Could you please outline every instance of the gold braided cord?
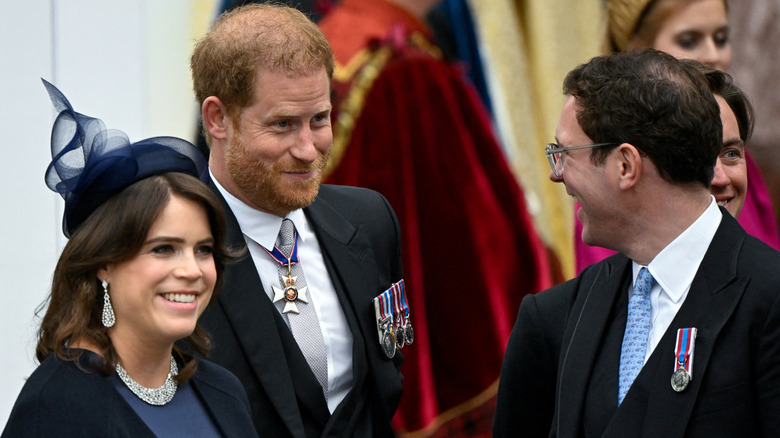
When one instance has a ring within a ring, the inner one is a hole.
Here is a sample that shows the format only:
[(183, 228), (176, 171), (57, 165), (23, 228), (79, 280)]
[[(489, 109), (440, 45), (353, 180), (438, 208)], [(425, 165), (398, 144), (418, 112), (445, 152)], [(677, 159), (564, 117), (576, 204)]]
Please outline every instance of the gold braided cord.
[[(338, 112), (338, 117), (333, 126), (333, 141), (328, 162), (324, 170), (324, 177), (327, 178), (340, 163), (350, 142), (355, 122), (362, 112), (365, 102), (365, 98), (374, 82), (386, 65), (392, 54), (392, 50), (388, 47), (383, 47), (366, 56), (369, 52), (364, 49), (355, 58), (364, 61), (349, 91), (344, 99)], [(337, 63), (335, 68), (334, 77), (344, 77), (346, 69)], [(353, 72), (358, 70), (353, 64), (350, 68)]]
[[(365, 99), (378, 76), (382, 72), (393, 55), (393, 47), (383, 46), (377, 50), (363, 49), (357, 54), (345, 65), (336, 64), (334, 74), (334, 80), (347, 83), (352, 79), (352, 84), (338, 111), (338, 117), (333, 126), (333, 141), (328, 162), (324, 170), (324, 177), (327, 178), (338, 166), (347, 150), (356, 121), (362, 112), (365, 104)], [(438, 59), (442, 56), (440, 51), (435, 45), (431, 44), (425, 36), (420, 33), (414, 33), (409, 36), (409, 41), (412, 46)]]
[(499, 380), (497, 379), (488, 387), (476, 396), (440, 414), (427, 426), (421, 430), (413, 431), (402, 431), (398, 432), (399, 438), (423, 438), (431, 436), (447, 423), (459, 417), (484, 405), (497, 395), (497, 391)]
[(417, 49), (423, 52), (436, 59), (442, 59), (443, 57), (441, 49), (434, 44), (425, 36), (419, 32), (415, 32), (410, 35), (409, 40), (412, 46)]
[(524, 191), (528, 208), (538, 233), (546, 245), (553, 250), (561, 263), (564, 276), (568, 278), (574, 275), (573, 230), (574, 218), (571, 199), (566, 193), (563, 185), (550, 182), (548, 176), (551, 169), (543, 152), (544, 144), (554, 141), (555, 130), (564, 100), (561, 89), (564, 77), (571, 69), (597, 55), (603, 32), (602, 0), (470, 0), (469, 5), (473, 14), (483, 54), (499, 134), (511, 165)]
[(361, 68), (371, 60), (375, 53), (367, 49), (363, 49), (350, 59), (346, 65), (342, 65), (337, 62), (336, 63), (334, 71), (333, 78), (336, 81), (345, 83), (350, 81), (357, 73)]

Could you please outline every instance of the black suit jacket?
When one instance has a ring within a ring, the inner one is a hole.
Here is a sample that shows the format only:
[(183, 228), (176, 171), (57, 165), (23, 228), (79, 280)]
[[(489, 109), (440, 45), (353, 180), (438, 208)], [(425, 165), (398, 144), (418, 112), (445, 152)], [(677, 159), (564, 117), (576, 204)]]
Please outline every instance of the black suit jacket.
[[(44, 360), (28, 379), (16, 401), (2, 435), (3, 438), (20, 437), (124, 437), (131, 438), (155, 436), (133, 409), (116, 389), (110, 378), (95, 371), (92, 362), (96, 356), (92, 353), (83, 353), (79, 359), (81, 369), (72, 361), (63, 361), (53, 355)], [(244, 391), (237, 379), (224, 369), (206, 361), (199, 360), (198, 369), (189, 382), (199, 397), (223, 436), (239, 438), (256, 436), (249, 414), (249, 404)]]
[[(402, 278), (400, 232), (396, 218), (385, 198), (373, 191), (351, 187), (323, 185), (315, 201), (304, 211), (318, 238), (326, 265), (353, 336), (353, 389), (331, 416), (321, 389), (284, 321), (265, 293), (253, 261), (249, 255), (226, 268), (223, 286), (218, 298), (201, 317), (200, 323), (212, 336), (214, 347), (209, 358), (233, 372), (245, 386), (250, 401), (253, 419), (259, 435), (278, 437), (306, 437), (393, 436), (391, 421), (401, 395), (401, 354), (390, 360), (380, 350), (372, 299)], [(244, 237), (235, 218), (216, 188), (211, 186), (220, 197), (226, 212), (228, 227), (228, 245), (235, 247), (245, 247)]]
[[(669, 437), (774, 436), (780, 431), (780, 291), (780, 253), (746, 234), (724, 209), (722, 221), (695, 276), (686, 300), (634, 382), (622, 404), (617, 408), (619, 355), (626, 321), (627, 293), (631, 276), (631, 260), (619, 254), (591, 266), (576, 278), (524, 300), (510, 340), (501, 375), (493, 436), (623, 437), (628, 436)], [(699, 332), (695, 342), (693, 379), (685, 390), (679, 393), (672, 390), (670, 380), (674, 365), (675, 336), (678, 328), (696, 327)]]

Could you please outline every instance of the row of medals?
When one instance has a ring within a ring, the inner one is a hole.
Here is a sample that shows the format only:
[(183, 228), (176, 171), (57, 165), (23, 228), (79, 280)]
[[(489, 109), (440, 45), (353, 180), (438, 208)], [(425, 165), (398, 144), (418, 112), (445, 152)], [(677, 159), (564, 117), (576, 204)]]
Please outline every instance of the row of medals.
[(393, 358), (395, 355), (397, 350), (402, 348), (407, 344), (411, 345), (414, 340), (414, 330), (411, 323), (407, 318), (404, 325), (399, 324), (394, 331), (393, 325), (389, 320), (385, 320), (382, 326), (382, 341), (381, 345), (383, 351), (388, 358)]
[[(398, 325), (394, 331), (389, 318), (383, 323), (382, 346), (383, 351), (388, 358), (393, 358), (397, 350), (402, 348), (407, 344), (411, 345), (414, 340), (414, 329), (407, 317), (404, 325)], [(294, 313), (299, 313), (294, 301), (299, 300), (308, 303), (308, 301), (305, 297), (305, 293), (302, 288), (303, 295), (299, 295), (298, 289), (295, 284), (295, 278), (291, 275), (289, 263), (287, 266), (288, 271), (287, 276), (282, 279), (285, 286), (283, 297), (286, 302), (284, 314), (291, 310)], [(289, 310), (286, 307), (292, 304)]]

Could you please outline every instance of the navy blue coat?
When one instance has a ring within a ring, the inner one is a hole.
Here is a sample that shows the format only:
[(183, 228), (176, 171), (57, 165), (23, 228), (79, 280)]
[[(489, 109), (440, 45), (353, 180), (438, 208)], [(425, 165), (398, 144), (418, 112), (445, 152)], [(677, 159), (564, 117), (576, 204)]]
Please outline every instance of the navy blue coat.
[[(524, 299), (507, 350), (502, 370), (493, 433), (494, 437), (627, 437), (657, 437), (776, 436), (780, 426), (780, 253), (747, 234), (722, 207), (722, 221), (693, 280), (687, 298), (632, 385), (621, 405), (617, 406), (619, 355), (626, 321), (627, 293), (631, 279), (631, 261), (621, 253), (586, 268), (577, 278)], [(697, 327), (693, 380), (683, 392), (676, 392), (671, 388), (676, 331), (686, 327)]]
[[(116, 389), (109, 377), (98, 372), (85, 372), (72, 361), (64, 361), (51, 354), (30, 376), (17, 399), (1, 438), (20, 437), (148, 437), (155, 436), (133, 409)], [(199, 360), (197, 370), (189, 382), (211, 416), (216, 426), (225, 437), (249, 437), (256, 436), (249, 414), (249, 403), (240, 382), (224, 368), (204, 360)], [(87, 353), (80, 356), (79, 363), (83, 369), (94, 369), (90, 362), (95, 355)]]

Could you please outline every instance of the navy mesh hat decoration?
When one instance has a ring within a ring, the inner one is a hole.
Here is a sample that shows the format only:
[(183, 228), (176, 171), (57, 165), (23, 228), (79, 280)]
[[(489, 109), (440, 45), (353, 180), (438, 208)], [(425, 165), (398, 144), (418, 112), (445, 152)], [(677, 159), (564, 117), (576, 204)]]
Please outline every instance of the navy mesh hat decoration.
[(108, 131), (101, 120), (75, 112), (67, 99), (54, 85), (42, 79), (54, 106), (59, 113), (52, 128), (51, 141), (52, 162), (47, 168), (45, 178), (47, 186), (65, 199), (65, 209), (63, 219), (63, 232), (67, 238), (88, 218), (90, 214), (112, 196), (133, 183), (148, 177), (170, 172), (178, 172), (188, 174), (208, 183), (208, 170), (206, 157), (191, 142), (175, 137), (155, 137), (132, 143), (124, 132), (112, 129)]

